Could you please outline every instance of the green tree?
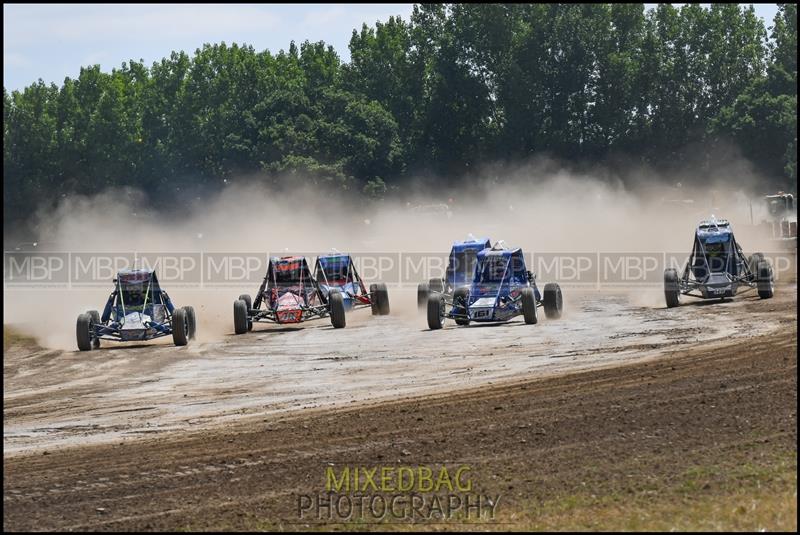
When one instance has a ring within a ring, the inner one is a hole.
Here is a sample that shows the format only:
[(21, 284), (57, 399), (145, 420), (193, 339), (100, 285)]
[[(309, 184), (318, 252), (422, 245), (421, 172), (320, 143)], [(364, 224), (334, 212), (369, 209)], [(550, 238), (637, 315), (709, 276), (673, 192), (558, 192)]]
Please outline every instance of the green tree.
[(106, 73), (97, 65), (82, 68), (76, 79), (66, 78), (60, 87), (39, 81), (20, 91), (4, 91), (4, 221), (23, 221), (36, 207), (75, 193), (90, 193), (121, 185), (137, 185), (155, 201), (180, 206), (233, 180), (256, 180), (267, 184), (310, 185), (375, 198), (401, 193), (412, 177), (424, 175), (441, 187), (460, 187), (483, 162), (511, 162), (539, 154), (551, 154), (571, 163), (594, 163), (629, 157), (663, 167), (689, 165), (699, 178), (710, 171), (713, 154), (731, 145), (749, 159), (770, 184), (796, 190), (797, 17), (795, 4), (780, 4), (769, 35), (752, 8), (736, 5), (660, 4), (648, 11), (640, 4), (418, 4), (408, 21), (395, 17), (353, 31), (349, 44), (351, 60), (344, 64), (332, 47), (310, 40), (275, 53), (237, 44), (206, 44), (191, 55), (177, 51), (149, 66), (132, 60)]

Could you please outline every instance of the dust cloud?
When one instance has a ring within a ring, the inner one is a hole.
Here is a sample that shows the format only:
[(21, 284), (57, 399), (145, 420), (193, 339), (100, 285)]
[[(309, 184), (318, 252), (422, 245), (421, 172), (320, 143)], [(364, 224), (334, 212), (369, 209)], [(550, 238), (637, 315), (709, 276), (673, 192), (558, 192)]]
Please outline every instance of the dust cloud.
[[(733, 191), (725, 181), (692, 188), (681, 185), (681, 175), (663, 176), (642, 168), (620, 177), (607, 172), (583, 173), (561, 169), (553, 161), (541, 160), (501, 171), (487, 167), (458, 189), (409, 188), (415, 194), (391, 196), (396, 200), (365, 202), (356, 194), (329, 194), (307, 187), (277, 191), (262, 186), (252, 177), (229, 181), (224, 190), (206, 199), (191, 199), (178, 211), (157, 211), (140, 191), (125, 189), (66, 199), (54, 211), (37, 214), (41, 250), (95, 253), (143, 251), (169, 253), (303, 253), (312, 256), (335, 249), (360, 255), (380, 253), (434, 253), (446, 256), (452, 242), (472, 235), (504, 241), (510, 247), (522, 247), (526, 253), (585, 253), (690, 252), (693, 231), (698, 221), (713, 215), (730, 219), (747, 253), (768, 247), (756, 240), (751, 223), (752, 198), (759, 192), (746, 184), (756, 182), (746, 175)], [(106, 286), (83, 288), (8, 288), (4, 293), (5, 323), (14, 325), (46, 347), (74, 349), (75, 317), (87, 309), (101, 309), (112, 287), (111, 279)], [(241, 293), (254, 293), (257, 285), (249, 283), (240, 287), (205, 288), (164, 285), (178, 306), (192, 304), (198, 312), (200, 341), (217, 340), (232, 333), (231, 303)], [(413, 280), (396, 289), (389, 280), (392, 311), (417, 326), (422, 325), (416, 309)], [(663, 294), (658, 289), (636, 292), (642, 306), (662, 306)]]

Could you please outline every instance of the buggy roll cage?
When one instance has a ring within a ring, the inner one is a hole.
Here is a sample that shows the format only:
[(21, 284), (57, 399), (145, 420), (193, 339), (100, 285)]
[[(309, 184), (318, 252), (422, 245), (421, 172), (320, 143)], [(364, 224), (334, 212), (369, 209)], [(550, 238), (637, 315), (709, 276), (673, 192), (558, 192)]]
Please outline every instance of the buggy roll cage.
[[(152, 299), (154, 305), (164, 305), (167, 311), (167, 319), (171, 320), (174, 307), (166, 291), (160, 288), (155, 272), (151, 272), (148, 276), (145, 296), (141, 306), (144, 312), (149, 298)], [(118, 302), (122, 309), (122, 318), (127, 315), (124, 298), (123, 283), (120, 279), (124, 279), (124, 274), (120, 272), (113, 281), (115, 286), (108, 298), (101, 317), (101, 322), (106, 323), (110, 320), (112, 312), (115, 309)], [(159, 302), (155, 302), (157, 298)]]
[[(150, 340), (171, 334), (174, 306), (166, 291), (161, 289), (154, 271), (143, 270), (139, 271), (135, 270), (130, 272), (119, 271), (114, 281), (114, 288), (107, 300), (99, 322), (91, 326), (92, 335), (98, 340), (117, 341), (126, 341), (120, 337), (125, 323), (125, 319), (132, 306), (141, 307), (141, 310), (133, 311), (145, 314), (148, 306), (162, 306), (164, 315), (163, 321), (154, 317), (143, 323), (145, 328), (155, 330), (146, 339)], [(146, 284), (143, 301), (141, 305), (126, 304), (125, 296), (126, 284), (134, 284), (128, 278), (137, 276), (142, 278), (135, 284)], [(112, 316), (116, 312), (116, 317), (112, 322)]]
[[(479, 269), (487, 258), (486, 249), (476, 252), (476, 259), (470, 283), (467, 287), (470, 288), (469, 302), (476, 297), (481, 298), (492, 297), (485, 295), (476, 295), (471, 290), (477, 284), (497, 284), (497, 289), (493, 296), (496, 301), (501, 298), (501, 294), (505, 288), (510, 288), (512, 275), (508, 274), (513, 262), (524, 260), (521, 249), (508, 249), (502, 239), (489, 249), (493, 251), (508, 252), (508, 255), (490, 255), (495, 258), (499, 257), (505, 260), (502, 277), (496, 282), (477, 283)], [(525, 281), (538, 293), (535, 281), (535, 273), (525, 268), (524, 273)], [(447, 306), (457, 306), (455, 295), (443, 294), (442, 296)], [(510, 294), (503, 298), (503, 303), (517, 303), (521, 298), (521, 294), (513, 298)], [(453, 318), (467, 318), (467, 315), (454, 313), (447, 316)], [(537, 298), (537, 306), (543, 306), (542, 302)], [(460, 304), (467, 307), (471, 304), (467, 302)]]
[[(735, 237), (727, 220), (719, 220), (714, 219), (707, 221), (703, 221), (698, 225), (692, 250), (684, 266), (680, 277), (681, 291), (686, 295), (697, 295), (690, 293), (705, 286), (713, 273), (721, 273), (732, 283), (741, 283), (747, 286), (749, 291), (755, 288), (756, 276)], [(708, 254), (703, 240), (700, 235), (701, 231), (719, 231), (723, 229), (729, 232), (729, 238), (730, 248), (727, 252), (725, 262), (725, 269), (721, 271), (713, 271), (708, 259)], [(705, 274), (701, 279), (697, 278), (695, 270), (700, 271), (701, 268)]]
[[(468, 298), (464, 296), (442, 294), (441, 298), (446, 306), (445, 317), (457, 320), (469, 320), (470, 316), (468, 310), (476, 299), (493, 298), (496, 308), (501, 309), (511, 307), (517, 311), (523, 296), (521, 292), (513, 295), (516, 289), (527, 284), (536, 294), (536, 308), (543, 307), (544, 303), (541, 299), (535, 280), (535, 274), (525, 266), (523, 254), (521, 248), (509, 249), (502, 240), (491, 247), (476, 252), (476, 259), (470, 283), (468, 287), (470, 291)], [(502, 276), (495, 281), (478, 282), (483, 267), (489, 259), (500, 259), (504, 262)], [(476, 286), (497, 284), (493, 296), (472, 292)], [(523, 262), (524, 270), (517, 267), (515, 262)]]
[[(278, 283), (275, 265), (283, 260), (279, 258), (272, 258), (269, 262), (267, 272), (259, 288), (252, 305), (252, 309), (259, 309), (264, 298), (266, 291), (270, 288), (278, 288)], [(308, 298), (308, 292), (306, 288), (305, 276), (308, 275), (309, 284), (312, 286), (312, 292), (316, 293), (318, 297), (322, 298), (319, 287), (310, 271), (306, 258), (302, 256), (302, 260), (292, 260), (301, 262), (300, 271), (299, 284), (304, 306), (309, 307)]]
[[(351, 282), (357, 284), (362, 294), (366, 295), (368, 293), (363, 281), (356, 269), (352, 257), (348, 254), (342, 254), (337, 256), (317, 257), (315, 262), (314, 273), (314, 278), (317, 284), (324, 284), (327, 286), (333, 286), (329, 282), (325, 268), (322, 264), (321, 259), (324, 258), (342, 258), (347, 257), (348, 261), (347, 272), (344, 280), (344, 284)], [(324, 282), (320, 281), (320, 273)]]

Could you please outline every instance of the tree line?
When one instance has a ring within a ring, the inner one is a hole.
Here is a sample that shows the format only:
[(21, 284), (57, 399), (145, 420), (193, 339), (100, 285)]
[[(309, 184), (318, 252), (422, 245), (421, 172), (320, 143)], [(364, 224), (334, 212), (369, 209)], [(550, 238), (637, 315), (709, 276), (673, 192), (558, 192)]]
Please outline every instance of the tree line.
[(205, 45), (191, 56), (179, 51), (149, 66), (132, 60), (106, 74), (98, 65), (82, 68), (77, 79), (66, 78), (61, 86), (38, 81), (20, 91), (4, 92), (4, 223), (23, 221), (34, 207), (77, 193), (86, 194), (120, 185), (135, 185), (157, 202), (178, 203), (186, 194), (216, 190), (240, 177), (278, 184), (304, 183), (378, 199), (402, 191), (412, 178), (423, 175), (447, 187), (456, 185), (484, 162), (514, 162), (540, 153), (572, 162), (603, 162), (616, 157), (654, 165), (675, 165), (723, 146), (733, 146), (771, 181), (796, 190), (797, 20), (795, 4), (781, 4), (769, 31), (751, 7), (728, 4), (674, 6), (665, 3), (646, 11), (643, 4), (419, 4), (407, 21), (398, 17), (353, 31), (349, 46), (351, 60), (343, 63), (332, 47), (308, 41), (274, 53), (235, 44)]

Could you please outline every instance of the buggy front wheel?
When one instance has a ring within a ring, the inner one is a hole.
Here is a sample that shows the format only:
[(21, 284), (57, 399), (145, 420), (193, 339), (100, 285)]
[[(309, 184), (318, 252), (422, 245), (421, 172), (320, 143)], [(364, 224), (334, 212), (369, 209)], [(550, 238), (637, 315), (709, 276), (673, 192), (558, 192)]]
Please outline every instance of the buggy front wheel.
[[(86, 313), (90, 316), (90, 332), (94, 333), (95, 325), (101, 324), (99, 312), (95, 310), (91, 310)], [(100, 339), (96, 336), (92, 338), (92, 349), (100, 349)]]
[(456, 313), (465, 317), (455, 319), (456, 324), (460, 326), (467, 326), (470, 324), (469, 313), (469, 309), (468, 305), (470, 292), (469, 287), (462, 287), (455, 290), (453, 297), (454, 306), (457, 307)]
[(91, 332), (91, 318), (89, 314), (80, 314), (77, 319), (76, 333), (78, 349), (81, 351), (89, 351), (92, 349)]
[(765, 299), (772, 298), (774, 293), (774, 288), (773, 273), (771, 265), (767, 261), (763, 260), (757, 263), (757, 286), (758, 294), (761, 299)]
[(189, 340), (193, 340), (196, 335), (196, 316), (194, 308), (191, 306), (184, 306), (185, 313), (187, 318), (188, 328), (187, 335)]
[(445, 321), (445, 305), (444, 296), (439, 292), (429, 294), (427, 306), (427, 317), (428, 325), (431, 330), (441, 329), (444, 325)]
[(521, 296), (522, 310), (525, 323), (531, 325), (538, 323), (537, 308), (536, 298), (535, 296), (534, 289), (530, 287), (526, 287), (522, 289)]
[(545, 314), (548, 319), (557, 319), (561, 317), (563, 309), (563, 298), (560, 286), (556, 283), (547, 283), (544, 288), (543, 299), (543, 303)]
[(331, 323), (334, 328), (344, 328), (346, 325), (346, 320), (344, 302), (341, 292), (337, 291), (331, 291), (328, 296), (330, 311)]
[(429, 283), (419, 283), (417, 291), (417, 304), (419, 309), (425, 308), (427, 304), (429, 292)]
[(246, 301), (239, 299), (234, 302), (233, 308), (234, 322), (234, 328), (235, 334), (242, 334), (248, 331), (248, 325), (249, 319)]
[(677, 271), (673, 268), (669, 268), (664, 271), (664, 288), (666, 304), (668, 308), (678, 307), (679, 303), (679, 293), (680, 295)]
[(173, 311), (171, 324), (173, 337), (173, 341), (176, 346), (185, 346), (188, 342), (188, 335), (189, 329), (188, 316), (186, 312), (183, 308), (177, 308)]
[(252, 307), (252, 300), (250, 295), (248, 294), (241, 294), (238, 299), (243, 300), (246, 304), (246, 305), (248, 312)]
[(371, 286), (371, 293), (372, 311), (373, 315), (388, 315), (390, 311), (389, 305), (388, 292), (386, 285), (383, 283), (377, 283), (372, 285)]

